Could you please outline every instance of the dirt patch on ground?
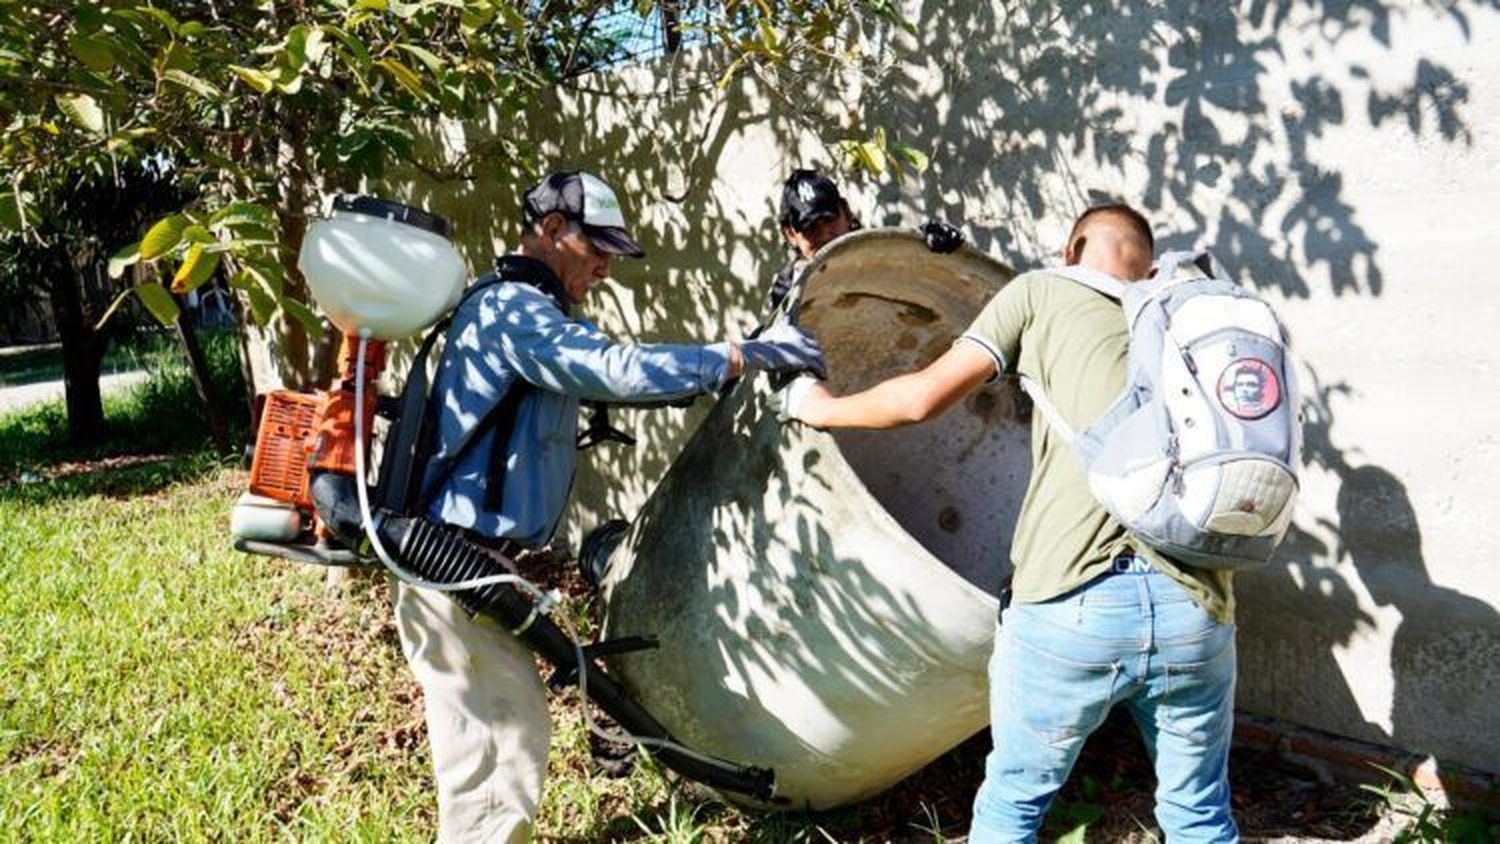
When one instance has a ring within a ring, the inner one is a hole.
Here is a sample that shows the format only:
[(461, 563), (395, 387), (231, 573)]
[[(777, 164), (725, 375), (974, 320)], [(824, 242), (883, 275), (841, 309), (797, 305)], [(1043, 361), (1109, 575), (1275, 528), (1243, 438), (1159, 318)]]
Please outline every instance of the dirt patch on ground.
[[(1314, 774), (1265, 752), (1237, 749), (1231, 755), (1234, 812), (1243, 839), (1265, 841), (1386, 841), (1399, 829), (1379, 798), (1354, 785), (1321, 783)], [(1051, 841), (1083, 827), (1088, 840), (1137, 843), (1163, 841), (1153, 816), (1155, 777), (1139, 733), (1124, 712), (1116, 712), (1089, 740), (1041, 835)], [(827, 828), (848, 830), (869, 841), (926, 841), (960, 839), (966, 834), (990, 743), (988, 734), (981, 732), (880, 796), (843, 812), (807, 816), (808, 821)]]

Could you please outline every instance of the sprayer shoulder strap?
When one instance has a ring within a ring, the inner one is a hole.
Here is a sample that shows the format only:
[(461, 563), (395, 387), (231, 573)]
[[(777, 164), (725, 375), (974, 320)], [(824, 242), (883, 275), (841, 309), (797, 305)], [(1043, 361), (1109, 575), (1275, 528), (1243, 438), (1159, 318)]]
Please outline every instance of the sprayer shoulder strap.
[[(501, 399), (467, 434), (452, 455), (444, 458), (442, 468), (423, 488), (419, 501), (420, 511), (425, 512), (464, 459), (482, 442), (491, 441), (491, 450), (486, 473), (484, 509), (488, 512), (499, 512), (503, 504), (503, 487), (507, 469), (508, 445), (513, 434), (521, 403), (537, 389), (517, 373)], [(492, 272), (481, 278), (465, 294), (465, 299), (482, 288), (506, 281), (526, 282)], [(438, 400), (436, 396), (430, 396), (428, 414), (435, 416), (434, 402)]]
[[(514, 426), (520, 403), (533, 388), (518, 376), (502, 398), (467, 434), (453, 454), (442, 458), (443, 464), (439, 472), (424, 486), (419, 501), (419, 512), (427, 509), (464, 459), (481, 443), (490, 438), (492, 447), (487, 473), (485, 507), (486, 511), (493, 512), (499, 509), (508, 445)], [(490, 432), (494, 432), (493, 438), (487, 437)]]
[[(458, 464), (483, 437), (484, 432), (494, 427), (496, 412), (500, 409), (498, 404), (471, 430), (452, 455), (442, 458), (443, 465), (431, 481), (421, 485), (413, 513), (425, 512), (440, 489), (450, 479)], [(437, 410), (440, 397), (429, 392), (425, 397), (424, 409), (421, 415), (421, 442), (413, 461), (413, 480), (418, 483), (424, 473), (418, 468), (428, 464), (432, 459), (437, 433)], [(422, 347), (423, 352), (412, 366), (425, 365), (425, 355), (436, 336), (448, 332), (455, 314), (473, 296), (503, 280), (495, 273), (491, 272), (481, 277), (464, 292), (460, 300), (447, 317), (432, 328)]]
[(414, 500), (422, 480), (421, 467), (425, 466), (431, 452), (433, 420), (428, 412), (429, 386), (427, 363), (434, 345), (449, 322), (445, 319), (430, 330), (419, 347), (408, 369), (407, 381), (401, 392), (399, 415), (387, 436), (379, 479), (378, 494), (384, 508), (398, 513), (411, 513), (409, 503)]

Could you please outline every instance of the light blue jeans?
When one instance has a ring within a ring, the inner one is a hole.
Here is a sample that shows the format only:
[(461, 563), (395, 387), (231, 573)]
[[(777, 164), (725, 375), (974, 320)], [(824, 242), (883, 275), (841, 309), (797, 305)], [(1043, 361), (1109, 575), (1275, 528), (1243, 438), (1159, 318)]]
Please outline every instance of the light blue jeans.
[(1155, 815), (1169, 842), (1239, 840), (1231, 812), (1227, 765), (1232, 728), (1236, 659), (1233, 627), (1215, 622), (1171, 578), (1146, 566), (1145, 560), (1124, 557), (1111, 572), (1059, 598), (1040, 603), (1014, 604), (1005, 610), (989, 669), (993, 748), (986, 761), (986, 776), (975, 800), (970, 844), (1034, 840), (1054, 796), (1067, 778), (1088, 735), (1100, 726), (1115, 703), (1127, 704), (1144, 738), (1158, 778)]

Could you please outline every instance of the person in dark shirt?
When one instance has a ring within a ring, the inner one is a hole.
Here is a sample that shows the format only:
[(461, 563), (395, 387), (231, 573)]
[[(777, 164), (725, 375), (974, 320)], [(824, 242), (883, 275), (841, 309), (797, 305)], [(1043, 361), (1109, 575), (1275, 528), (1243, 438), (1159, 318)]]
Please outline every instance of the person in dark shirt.
[[(779, 223), (783, 237), (794, 253), (792, 259), (777, 272), (773, 278), (762, 313), (762, 327), (769, 323), (809, 259), (824, 246), (843, 235), (860, 230), (862, 226), (834, 181), (819, 171), (811, 169), (795, 169), (783, 184), (780, 208)], [(964, 235), (955, 227), (939, 220), (929, 220), (918, 228), (930, 250), (940, 253), (952, 252), (964, 244)]]

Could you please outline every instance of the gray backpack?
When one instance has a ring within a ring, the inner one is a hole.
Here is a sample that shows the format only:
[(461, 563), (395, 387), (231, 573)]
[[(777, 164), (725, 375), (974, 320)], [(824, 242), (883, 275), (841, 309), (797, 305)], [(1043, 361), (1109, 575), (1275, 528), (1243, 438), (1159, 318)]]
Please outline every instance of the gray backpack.
[(1235, 284), (1208, 253), (1174, 252), (1163, 256), (1153, 279), (1128, 283), (1075, 265), (1055, 272), (1122, 302), (1130, 332), (1126, 387), (1121, 397), (1097, 420), (1076, 436), (1036, 383), (1023, 377), (1022, 384), (1050, 425), (1078, 454), (1095, 498), (1139, 540), (1189, 565), (1214, 569), (1243, 569), (1267, 563), (1289, 527), (1298, 488), (1296, 468), (1300, 451), (1300, 402), (1283, 328), (1271, 308), (1255, 294)]

